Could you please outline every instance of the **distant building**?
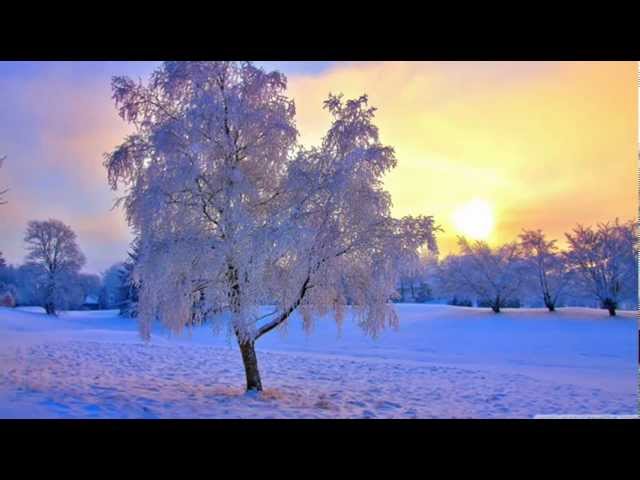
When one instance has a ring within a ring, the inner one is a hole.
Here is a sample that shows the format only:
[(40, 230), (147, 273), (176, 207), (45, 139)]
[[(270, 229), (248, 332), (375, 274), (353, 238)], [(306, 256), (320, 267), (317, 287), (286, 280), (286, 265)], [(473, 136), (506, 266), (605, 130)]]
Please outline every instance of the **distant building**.
[(85, 299), (85, 300), (82, 306), (82, 310), (98, 310), (99, 308), (99, 301), (98, 296), (94, 295), (88, 295)]

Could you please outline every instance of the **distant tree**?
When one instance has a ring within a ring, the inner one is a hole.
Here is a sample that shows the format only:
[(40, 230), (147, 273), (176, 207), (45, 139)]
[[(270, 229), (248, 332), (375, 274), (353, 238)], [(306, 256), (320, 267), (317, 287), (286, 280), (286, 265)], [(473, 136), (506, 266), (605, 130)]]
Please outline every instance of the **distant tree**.
[(570, 271), (565, 257), (561, 255), (557, 248), (555, 240), (547, 240), (542, 230), (524, 230), (519, 237), (520, 245), (522, 249), (524, 263), (528, 267), (527, 274), (532, 281), (532, 287), (542, 299), (546, 308), (551, 312), (555, 310), (560, 296), (565, 292), (570, 280)]
[(448, 303), (448, 304), (453, 306), (457, 306), (472, 307), (473, 303), (470, 299), (466, 298), (459, 298), (454, 294), (452, 298), (446, 302)]
[[(396, 293), (399, 266), (423, 244), (436, 247), (432, 217), (393, 219), (390, 214), (391, 200), (382, 183), (383, 175), (397, 164), (392, 147), (381, 145), (366, 96), (344, 102), (340, 96), (330, 95), (324, 106), (333, 117), (331, 127), (318, 148), (303, 149), (298, 146), (294, 104), (286, 95), (286, 78), (279, 72), (267, 73), (248, 62), (165, 62), (145, 85), (120, 76), (113, 81), (114, 98), (122, 117), (135, 125), (137, 131), (105, 158), (111, 187), (128, 186), (128, 194), (122, 199), (130, 224), (140, 236), (140, 255), (134, 274), (140, 282), (138, 313), (144, 337), (149, 335), (149, 323), (157, 318), (177, 332), (193, 320), (194, 305), (202, 301), (196, 316), (203, 320), (205, 312), (227, 312), (215, 318), (215, 324), (236, 336), (245, 368), (247, 390), (262, 391), (255, 346), (256, 339), (285, 324), (293, 312), (300, 309), (305, 327), (310, 328), (315, 315), (332, 311), (340, 322), (349, 297), (363, 329), (374, 336), (384, 327), (397, 325), (397, 317), (389, 301)], [(275, 309), (265, 316), (260, 306), (275, 303)]]
[(15, 306), (15, 300), (17, 297), (17, 290), (12, 281), (13, 279), (12, 271), (6, 263), (1, 252), (0, 253), (0, 306)]
[(84, 303), (87, 297), (92, 296), (98, 298), (100, 294), (102, 288), (102, 284), (100, 276), (92, 274), (81, 273), (77, 275), (76, 281), (80, 290), (81, 294), (81, 304)]
[(423, 303), (433, 298), (433, 291), (431, 283), (432, 277), (437, 267), (437, 257), (435, 253), (427, 250), (425, 251), (420, 251), (416, 258), (409, 258), (409, 262), (401, 270), (398, 287), (399, 293), (398, 301), (402, 302), (410, 302)]
[(16, 307), (17, 291), (15, 286), (11, 284), (6, 284), (0, 281), (0, 307)]
[(18, 305), (25, 305), (29, 306), (44, 305), (45, 298), (44, 297), (46, 281), (46, 271), (41, 265), (33, 263), (28, 263), (19, 266), (15, 269), (14, 282), (17, 288), (17, 301)]
[[(3, 199), (3, 195), (8, 192), (8, 189), (3, 189), (5, 190), (0, 190), (0, 205), (5, 204), (8, 202)], [(0, 156), (0, 168), (1, 168), (6, 158), (6, 156), (2, 156), (1, 158)]]
[(51, 219), (46, 221), (30, 221), (24, 238), (28, 252), (26, 259), (27, 263), (35, 265), (39, 268), (41, 277), (39, 281), (42, 285), (43, 290), (41, 300), (47, 314), (56, 316), (56, 309), (69, 304), (70, 288), (73, 280), (86, 261), (76, 242), (76, 235), (71, 228), (58, 220)]
[(579, 285), (587, 292), (599, 301), (602, 308), (606, 308), (611, 316), (615, 316), (619, 303), (623, 298), (637, 295), (637, 275), (638, 261), (635, 224), (631, 221), (621, 224), (617, 218), (614, 222), (600, 223), (596, 228), (586, 227), (579, 225), (573, 229), (572, 233), (565, 234), (569, 244), (569, 249), (566, 256), (578, 278)]
[(499, 313), (501, 308), (505, 307), (517, 300), (517, 296), (521, 293), (524, 280), (524, 267), (517, 243), (508, 243), (493, 249), (485, 241), (477, 241), (470, 243), (463, 237), (459, 237), (458, 241), (460, 250), (460, 255), (449, 255), (439, 266), (439, 283), (441, 291), (458, 298), (468, 298), (473, 297), (481, 303), (490, 307), (495, 313)]
[(102, 275), (102, 286), (100, 294), (100, 307), (106, 309), (120, 309), (124, 301), (123, 274), (125, 268), (124, 263), (120, 262), (108, 268)]
[(120, 315), (126, 316), (134, 318), (137, 316), (138, 292), (139, 286), (135, 280), (134, 273), (135, 267), (138, 261), (139, 253), (139, 243), (136, 239), (132, 244), (132, 250), (127, 254), (128, 256), (127, 260), (123, 263), (123, 267), (121, 274), (122, 295), (123, 299), (120, 309)]

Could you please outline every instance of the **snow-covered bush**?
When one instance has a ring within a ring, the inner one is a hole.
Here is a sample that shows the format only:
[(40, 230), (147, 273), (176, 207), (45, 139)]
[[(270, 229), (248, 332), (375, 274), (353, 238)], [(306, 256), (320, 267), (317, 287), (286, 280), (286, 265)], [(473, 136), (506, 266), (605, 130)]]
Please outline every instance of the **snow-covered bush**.
[[(324, 106), (332, 117), (332, 125), (318, 147), (304, 148), (297, 144), (294, 103), (286, 95), (286, 78), (280, 72), (266, 72), (248, 62), (165, 62), (145, 85), (123, 77), (113, 79), (113, 96), (121, 116), (137, 130), (105, 158), (111, 187), (126, 186), (127, 194), (121, 199), (129, 222), (139, 238), (140, 250), (133, 278), (140, 284), (138, 314), (144, 337), (149, 335), (149, 322), (158, 318), (176, 332), (193, 321), (211, 319), (218, 330), (225, 330), (237, 338), (244, 362), (248, 390), (262, 390), (254, 344), (263, 335), (285, 324), (295, 310), (299, 310), (308, 329), (317, 315), (332, 311), (339, 323), (349, 298), (362, 328), (372, 336), (385, 327), (397, 325), (398, 319), (389, 300), (395, 295), (401, 267), (425, 244), (435, 251), (435, 227), (432, 217), (394, 219), (390, 213), (391, 199), (382, 184), (383, 175), (397, 164), (393, 149), (380, 143), (366, 95), (346, 102), (341, 96), (330, 95)], [(261, 310), (264, 304), (275, 304), (275, 309), (265, 316)]]

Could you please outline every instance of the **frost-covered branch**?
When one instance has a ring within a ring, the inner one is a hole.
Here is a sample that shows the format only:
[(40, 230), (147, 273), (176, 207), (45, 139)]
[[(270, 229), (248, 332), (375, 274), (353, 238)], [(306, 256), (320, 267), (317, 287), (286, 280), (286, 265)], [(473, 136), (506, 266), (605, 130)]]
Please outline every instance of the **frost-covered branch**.
[(636, 226), (633, 222), (621, 223), (617, 219), (612, 223), (601, 223), (594, 229), (580, 225), (574, 228), (573, 232), (565, 235), (570, 246), (566, 257), (578, 278), (580, 285), (591, 292), (609, 312), (613, 317), (621, 298), (637, 296), (637, 281), (638, 255), (636, 233)]
[(509, 243), (493, 248), (483, 241), (476, 241), (470, 244), (464, 237), (459, 237), (460, 255), (449, 255), (439, 266), (438, 278), (443, 292), (453, 295), (465, 295), (488, 303), (494, 312), (498, 313), (505, 304), (521, 293), (524, 279), (524, 264), (516, 243)]
[(534, 286), (530, 287), (537, 291), (544, 304), (550, 311), (554, 311), (561, 296), (566, 290), (571, 279), (571, 270), (565, 256), (561, 255), (557, 248), (555, 240), (546, 240), (544, 233), (540, 230), (525, 230), (519, 235), (520, 244), (527, 269), (528, 278), (532, 279)]
[[(120, 76), (113, 81), (114, 97), (121, 116), (135, 126), (137, 131), (104, 158), (111, 188), (125, 187), (127, 192), (122, 202), (129, 222), (140, 238), (140, 252), (134, 275), (140, 282), (138, 313), (143, 324), (159, 319), (177, 332), (191, 322), (208, 320), (237, 337), (247, 368), (248, 384), (258, 389), (257, 368), (253, 372), (253, 343), (261, 336), (283, 324), (299, 309), (306, 327), (319, 315), (331, 310), (340, 322), (345, 304), (353, 305), (364, 332), (373, 335), (398, 321), (388, 301), (395, 295), (398, 273), (408, 262), (415, 261), (421, 245), (437, 252), (435, 233), (439, 230), (431, 217), (391, 218), (389, 194), (383, 190), (382, 176), (397, 164), (393, 149), (380, 143), (366, 95), (347, 102), (332, 94), (325, 104), (334, 121), (319, 147), (304, 148), (297, 143), (294, 102), (286, 97), (286, 78), (279, 72), (268, 73), (247, 62), (165, 62), (145, 86)], [(275, 304), (275, 317), (261, 326), (260, 307)]]

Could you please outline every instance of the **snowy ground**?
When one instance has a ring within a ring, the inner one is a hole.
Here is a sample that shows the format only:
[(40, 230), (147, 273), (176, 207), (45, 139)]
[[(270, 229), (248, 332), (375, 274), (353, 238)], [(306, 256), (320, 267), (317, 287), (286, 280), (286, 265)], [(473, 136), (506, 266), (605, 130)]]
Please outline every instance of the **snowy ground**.
[(471, 418), (528, 418), (538, 414), (638, 414), (637, 326), (635, 313), (627, 312), (610, 319), (605, 311), (570, 308), (551, 314), (541, 310), (517, 309), (496, 315), (486, 310), (445, 305), (396, 305), (401, 319), (400, 331), (388, 331), (376, 340), (367, 339), (348, 319), (340, 333), (330, 319), (320, 319), (313, 335), (305, 336), (297, 319), (293, 319), (285, 335), (274, 331), (258, 341), (258, 353), (265, 390), (261, 398), (243, 395), (244, 376), (239, 353), (233, 344), (202, 327), (178, 339), (157, 328), (150, 344), (139, 341), (135, 321), (118, 317), (114, 312), (69, 312), (58, 318), (49, 318), (36, 309), (12, 310), (0, 307), (0, 418)]

